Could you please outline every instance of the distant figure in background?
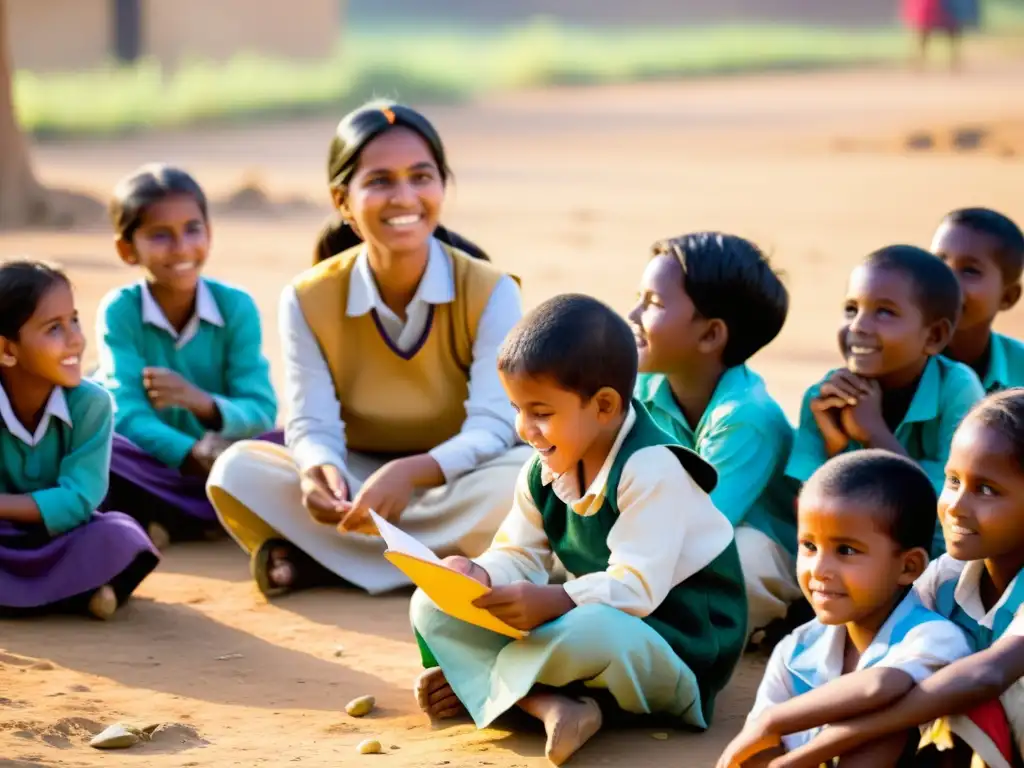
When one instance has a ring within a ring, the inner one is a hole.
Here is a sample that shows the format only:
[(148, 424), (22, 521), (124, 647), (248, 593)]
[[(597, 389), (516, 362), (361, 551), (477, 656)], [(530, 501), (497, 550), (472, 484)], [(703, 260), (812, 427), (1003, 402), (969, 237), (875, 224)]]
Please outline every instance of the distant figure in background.
[(960, 46), (963, 30), (978, 26), (980, 14), (979, 0), (902, 0), (902, 18), (918, 35), (918, 52), (917, 65), (923, 68), (927, 59), (927, 52), (933, 33), (942, 32), (948, 36), (950, 43), (950, 69), (955, 72), (961, 68)]

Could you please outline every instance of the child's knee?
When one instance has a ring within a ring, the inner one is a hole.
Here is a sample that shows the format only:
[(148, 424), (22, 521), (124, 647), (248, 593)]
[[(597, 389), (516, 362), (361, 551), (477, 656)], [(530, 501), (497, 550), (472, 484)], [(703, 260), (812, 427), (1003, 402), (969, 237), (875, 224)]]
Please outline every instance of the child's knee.
[(435, 603), (421, 589), (417, 589), (414, 593), (410, 602), (410, 620), (414, 629), (421, 632), (428, 631), (430, 627), (442, 613)]

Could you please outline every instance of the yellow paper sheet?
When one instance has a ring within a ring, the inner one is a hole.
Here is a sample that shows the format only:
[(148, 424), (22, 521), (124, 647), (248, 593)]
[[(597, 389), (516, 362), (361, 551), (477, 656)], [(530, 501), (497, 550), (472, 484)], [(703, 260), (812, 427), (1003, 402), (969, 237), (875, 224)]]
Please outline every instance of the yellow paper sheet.
[(413, 583), (427, 594), (444, 613), (469, 623), (515, 639), (525, 637), (527, 633), (509, 626), (486, 610), (472, 605), (473, 601), (488, 593), (489, 589), (472, 578), (444, 566), (425, 561), (399, 552), (386, 551), (385, 557), (408, 576)]
[(469, 623), (515, 639), (524, 637), (529, 633), (513, 628), (484, 609), (475, 607), (473, 601), (488, 593), (489, 589), (472, 578), (449, 568), (428, 548), (372, 511), (370, 515), (387, 547), (384, 557), (403, 572), (418, 587), (424, 591), (444, 613)]

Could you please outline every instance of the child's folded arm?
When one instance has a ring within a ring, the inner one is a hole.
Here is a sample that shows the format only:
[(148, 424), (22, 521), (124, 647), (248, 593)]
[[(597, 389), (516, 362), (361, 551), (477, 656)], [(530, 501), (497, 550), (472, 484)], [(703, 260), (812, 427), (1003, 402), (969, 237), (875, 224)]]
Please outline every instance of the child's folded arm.
[(473, 561), (484, 568), (489, 575), (492, 587), (501, 586), (524, 580), (543, 585), (549, 581), (552, 564), (552, 551), (544, 528), (541, 514), (533, 500), (529, 485), (529, 475), (534, 461), (528, 461), (520, 472), (515, 488), (512, 508), (495, 535), (489, 548)]
[(999, 696), (1024, 674), (1024, 636), (1006, 634), (988, 649), (953, 662), (921, 682), (907, 694), (887, 708), (845, 721), (834, 723), (806, 745), (771, 763), (772, 768), (817, 768), (821, 763), (861, 745), (888, 735), (919, 726), (940, 717), (964, 713)]
[(602, 603), (639, 617), (647, 616), (662, 603), (671, 589), (708, 565), (726, 549), (733, 538), (732, 526), (706, 493), (699, 488), (669, 448), (656, 446), (636, 451), (624, 466), (618, 486), (618, 516), (607, 538), (610, 553), (608, 569), (570, 580), (564, 588), (577, 604)]

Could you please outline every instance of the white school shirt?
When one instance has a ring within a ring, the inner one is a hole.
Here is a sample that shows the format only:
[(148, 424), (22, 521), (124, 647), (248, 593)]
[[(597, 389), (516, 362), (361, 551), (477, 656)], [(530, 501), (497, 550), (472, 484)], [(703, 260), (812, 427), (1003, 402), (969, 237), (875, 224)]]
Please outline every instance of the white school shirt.
[(19, 421), (14, 411), (8, 395), (0, 383), (0, 418), (8, 431), (14, 436), (27, 445), (34, 448), (46, 435), (52, 418), (57, 418), (64, 422), (68, 427), (73, 427), (72, 419), (63, 388), (59, 386), (54, 387), (45, 405), (43, 414), (34, 432), (30, 433), (26, 427)]
[[(622, 470), (617, 491), (619, 514), (606, 539), (611, 554), (607, 570), (577, 577), (570, 573), (564, 589), (578, 606), (590, 603), (604, 604), (638, 617), (646, 617), (664, 601), (670, 590), (707, 566), (727, 548), (734, 536), (732, 525), (683, 467), (675, 454), (663, 445), (640, 449), (629, 458)], [(489, 549), (474, 560), (488, 572), (493, 586), (507, 585), (521, 580), (546, 585), (552, 572), (553, 555), (540, 513), (529, 490), (530, 461), (521, 470), (515, 489), (512, 509), (499, 529)], [(578, 487), (577, 472), (571, 471), (556, 477), (543, 465), (541, 479), (567, 507), (567, 514), (595, 515), (605, 502), (607, 479), (622, 444), (637, 419), (632, 405), (605, 462), (587, 490)]]
[[(971, 654), (971, 648), (965, 635), (958, 627), (924, 605), (912, 589), (893, 611), (859, 659), (856, 670), (883, 667), (903, 670), (917, 684), (951, 662)], [(815, 619), (799, 627), (775, 646), (747, 721), (753, 721), (769, 708), (815, 689), (841, 676), (847, 639), (846, 627), (842, 625), (825, 625)], [(821, 731), (820, 727), (782, 737), (782, 744), (788, 752), (807, 743)]]
[[(497, 352), (506, 335), (522, 316), (521, 297), (517, 283), (508, 276), (500, 277), (479, 320), (470, 366), (465, 420), (459, 433), (429, 451), (448, 483), (516, 445), (515, 414), (498, 377)], [(346, 456), (345, 427), (329, 368), (305, 319), (293, 285), (282, 292), (279, 313), (279, 327), (285, 361), (285, 390), (289, 413), (285, 429), (286, 441), (301, 471), (325, 463), (344, 469)], [(381, 300), (364, 246), (353, 268), (346, 305), (346, 316), (360, 316), (375, 310), (389, 339), (399, 349), (406, 352), (418, 343), (427, 326), (431, 305), (450, 303), (456, 299), (451, 262), (439, 241), (433, 239), (424, 275), (406, 310), (405, 323)]]
[(200, 328), (200, 321), (221, 327), (225, 326), (225, 322), (218, 306), (206, 282), (201, 279), (197, 283), (195, 311), (179, 334), (167, 318), (165, 313), (152, 295), (148, 283), (141, 281), (141, 316), (143, 322), (162, 329), (175, 339), (175, 347), (180, 350), (196, 336)]

